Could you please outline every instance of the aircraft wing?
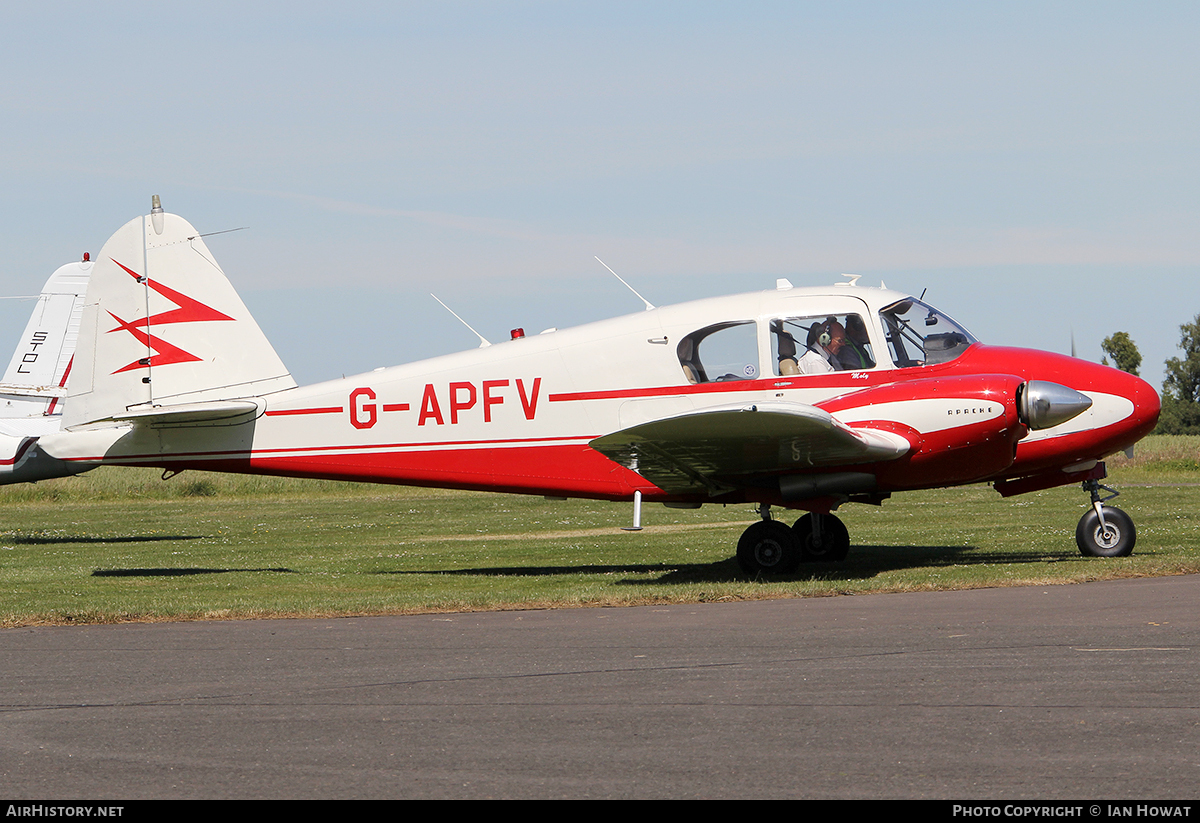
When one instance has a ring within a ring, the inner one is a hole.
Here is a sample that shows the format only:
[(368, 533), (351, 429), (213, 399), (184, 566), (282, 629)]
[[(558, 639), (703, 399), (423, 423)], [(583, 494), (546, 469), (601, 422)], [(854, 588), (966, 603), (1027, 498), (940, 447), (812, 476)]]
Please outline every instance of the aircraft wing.
[(648, 422), (596, 438), (589, 445), (614, 461), (634, 471), (669, 493), (722, 492), (736, 487), (755, 475), (799, 474), (812, 469), (854, 465), (896, 459), (912, 448), (908, 440), (888, 431), (848, 427), (820, 408), (796, 403), (768, 402), (705, 410)]

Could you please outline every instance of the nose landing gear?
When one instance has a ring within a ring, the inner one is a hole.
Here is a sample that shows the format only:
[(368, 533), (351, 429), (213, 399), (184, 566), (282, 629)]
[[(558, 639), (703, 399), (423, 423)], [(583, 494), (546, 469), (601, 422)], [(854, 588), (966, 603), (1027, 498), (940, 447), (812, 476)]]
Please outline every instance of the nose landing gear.
[[(1090, 557), (1125, 557), (1131, 554), (1136, 541), (1136, 531), (1132, 519), (1123, 511), (1115, 507), (1105, 507), (1104, 503), (1116, 497), (1119, 493), (1095, 480), (1088, 480), (1083, 482), (1083, 489), (1090, 493), (1092, 507), (1079, 521), (1076, 531), (1076, 541), (1082, 555)], [(1106, 498), (1100, 495), (1101, 489), (1111, 493)]]

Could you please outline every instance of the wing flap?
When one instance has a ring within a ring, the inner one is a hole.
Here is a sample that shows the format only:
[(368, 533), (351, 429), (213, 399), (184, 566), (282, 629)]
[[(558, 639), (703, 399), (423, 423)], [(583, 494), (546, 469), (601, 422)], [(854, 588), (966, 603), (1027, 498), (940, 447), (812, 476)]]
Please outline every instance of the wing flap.
[(768, 474), (796, 474), (811, 470), (897, 459), (911, 448), (909, 441), (899, 435), (879, 430), (850, 428), (822, 409), (801, 404), (773, 402), (716, 408), (652, 421), (596, 438), (589, 445), (614, 461), (634, 471), (669, 493), (722, 492), (739, 486), (739, 478)]

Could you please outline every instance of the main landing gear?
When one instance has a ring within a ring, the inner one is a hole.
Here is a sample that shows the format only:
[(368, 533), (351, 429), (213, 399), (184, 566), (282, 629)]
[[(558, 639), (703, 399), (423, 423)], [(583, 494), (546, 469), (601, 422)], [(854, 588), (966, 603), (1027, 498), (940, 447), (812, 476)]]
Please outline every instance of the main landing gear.
[(795, 571), (801, 562), (841, 561), (846, 558), (850, 545), (848, 531), (842, 522), (834, 515), (813, 513), (804, 515), (791, 527), (770, 518), (770, 505), (760, 504), (758, 511), (762, 519), (745, 530), (738, 543), (737, 560), (742, 570), (748, 574), (787, 574)]
[[(769, 575), (794, 573), (802, 562), (836, 562), (846, 559), (850, 545), (848, 530), (838, 518), (830, 514), (809, 513), (798, 519), (792, 527), (771, 518), (770, 505), (761, 503), (758, 508), (761, 520), (747, 528), (738, 542), (736, 558), (741, 569), (749, 575)], [(1103, 505), (1120, 494), (1095, 480), (1083, 482), (1083, 490), (1091, 495), (1091, 507), (1079, 521), (1076, 531), (1076, 541), (1082, 555), (1089, 557), (1125, 557), (1131, 554), (1136, 542), (1136, 530), (1132, 519), (1120, 508)], [(1108, 492), (1108, 496), (1101, 496), (1101, 490)]]
[[(1132, 519), (1123, 511), (1115, 507), (1106, 507), (1103, 503), (1116, 497), (1119, 493), (1095, 480), (1088, 480), (1083, 483), (1083, 490), (1090, 493), (1092, 507), (1079, 521), (1076, 531), (1076, 541), (1082, 555), (1093, 557), (1122, 557), (1130, 555), (1135, 545), (1136, 532)], [(1106, 497), (1101, 497), (1100, 489), (1111, 493)]]

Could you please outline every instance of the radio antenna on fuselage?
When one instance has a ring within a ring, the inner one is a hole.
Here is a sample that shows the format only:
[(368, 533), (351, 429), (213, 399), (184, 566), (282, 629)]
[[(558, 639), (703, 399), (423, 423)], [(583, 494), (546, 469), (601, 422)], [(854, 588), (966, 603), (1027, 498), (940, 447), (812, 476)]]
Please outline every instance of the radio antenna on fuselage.
[(656, 308), (647, 300), (614, 271), (611, 267), (607, 266), (597, 255), (595, 259), (619, 280), (627, 288), (644, 303), (647, 311)]
[(441, 305), (474, 334), (479, 338), (481, 342), (479, 348), (489, 347), (492, 344), (487, 340), (456, 313), (447, 305), (433, 294), (431, 292), (431, 297)]

